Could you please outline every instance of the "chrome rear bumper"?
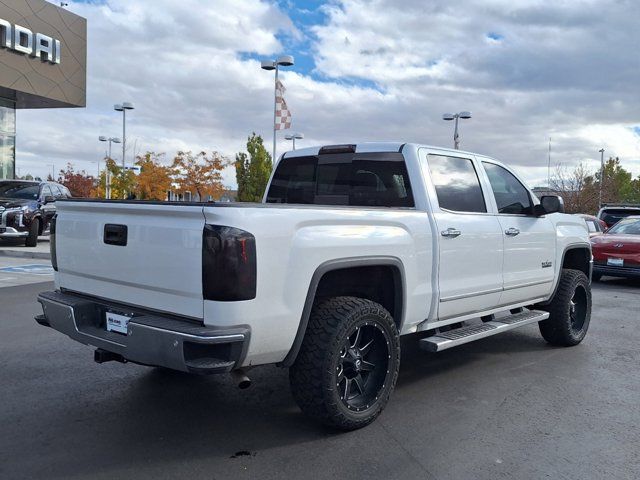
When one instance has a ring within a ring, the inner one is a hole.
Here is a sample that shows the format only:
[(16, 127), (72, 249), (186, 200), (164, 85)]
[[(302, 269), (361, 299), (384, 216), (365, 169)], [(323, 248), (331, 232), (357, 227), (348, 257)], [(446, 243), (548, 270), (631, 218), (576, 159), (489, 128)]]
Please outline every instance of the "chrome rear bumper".
[[(228, 372), (239, 366), (246, 353), (250, 332), (248, 327), (227, 328), (223, 330), (204, 326), (191, 321), (170, 316), (143, 312), (120, 305), (67, 292), (52, 291), (42, 293), (37, 297), (43, 308), (44, 314), (35, 318), (38, 323), (55, 329), (77, 341), (121, 356), (124, 360), (146, 365), (159, 366), (186, 372), (205, 374)], [(107, 311), (131, 316), (126, 335), (106, 330), (105, 317)]]

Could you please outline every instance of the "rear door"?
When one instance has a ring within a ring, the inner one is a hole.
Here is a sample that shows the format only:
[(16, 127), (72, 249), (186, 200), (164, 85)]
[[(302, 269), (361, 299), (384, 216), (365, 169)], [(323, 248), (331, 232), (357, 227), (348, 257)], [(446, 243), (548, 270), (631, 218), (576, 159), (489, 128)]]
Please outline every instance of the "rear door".
[(533, 215), (533, 205), (531, 194), (515, 175), (503, 166), (483, 158), (482, 165), (492, 190), (491, 201), (495, 201), (495, 207), (503, 238), (504, 252), (503, 286), (504, 291), (499, 303), (507, 305), (547, 296), (552, 289), (555, 270), (559, 267), (554, 264), (556, 257), (556, 233), (554, 225), (547, 216), (537, 217)]
[(56, 278), (59, 287), (135, 306), (197, 318), (203, 318), (202, 271), (202, 242), (204, 219), (202, 206), (178, 204), (160, 204), (62, 200), (57, 204), (58, 214), (56, 225), (56, 251), (59, 270)]
[(482, 190), (475, 159), (471, 156), (460, 153), (454, 156), (450, 153), (436, 154), (423, 151), (421, 155), (422, 169), (427, 181), (435, 221), (437, 226), (439, 242), (438, 280), (439, 294), (438, 316), (440, 320), (488, 309), (498, 305), (502, 289), (503, 240), (499, 220), (490, 212)]

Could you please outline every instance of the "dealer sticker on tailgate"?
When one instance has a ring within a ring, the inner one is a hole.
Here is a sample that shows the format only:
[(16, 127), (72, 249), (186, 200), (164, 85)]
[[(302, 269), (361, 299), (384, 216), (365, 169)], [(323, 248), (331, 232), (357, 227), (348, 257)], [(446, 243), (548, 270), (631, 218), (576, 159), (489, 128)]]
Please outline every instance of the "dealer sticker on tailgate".
[(107, 331), (111, 331), (127, 335), (127, 330), (129, 321), (131, 317), (110, 312), (106, 312), (106, 327)]

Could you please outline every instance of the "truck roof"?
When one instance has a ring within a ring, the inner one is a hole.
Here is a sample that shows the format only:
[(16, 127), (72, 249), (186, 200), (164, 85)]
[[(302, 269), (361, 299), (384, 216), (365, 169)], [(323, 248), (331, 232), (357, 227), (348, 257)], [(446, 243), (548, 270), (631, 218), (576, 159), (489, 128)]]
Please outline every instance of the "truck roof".
[(409, 142), (361, 142), (359, 143), (349, 143), (308, 147), (285, 152), (283, 158), (310, 156), (314, 156), (319, 154), (320, 149), (329, 147), (350, 146), (355, 145), (355, 149), (356, 153), (373, 152), (400, 152), (406, 146), (431, 148), (445, 151), (453, 153), (461, 153), (472, 154), (474, 153), (461, 150), (456, 150), (449, 148)]

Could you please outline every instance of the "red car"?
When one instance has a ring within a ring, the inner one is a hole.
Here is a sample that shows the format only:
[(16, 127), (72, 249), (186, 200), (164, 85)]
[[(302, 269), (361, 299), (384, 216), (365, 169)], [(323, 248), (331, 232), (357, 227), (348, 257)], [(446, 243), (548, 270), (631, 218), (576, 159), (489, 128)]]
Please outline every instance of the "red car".
[(629, 278), (633, 277), (640, 278), (640, 216), (628, 216), (617, 223), (603, 234), (591, 238), (592, 249), (594, 261), (592, 279), (597, 281), (604, 275)]

